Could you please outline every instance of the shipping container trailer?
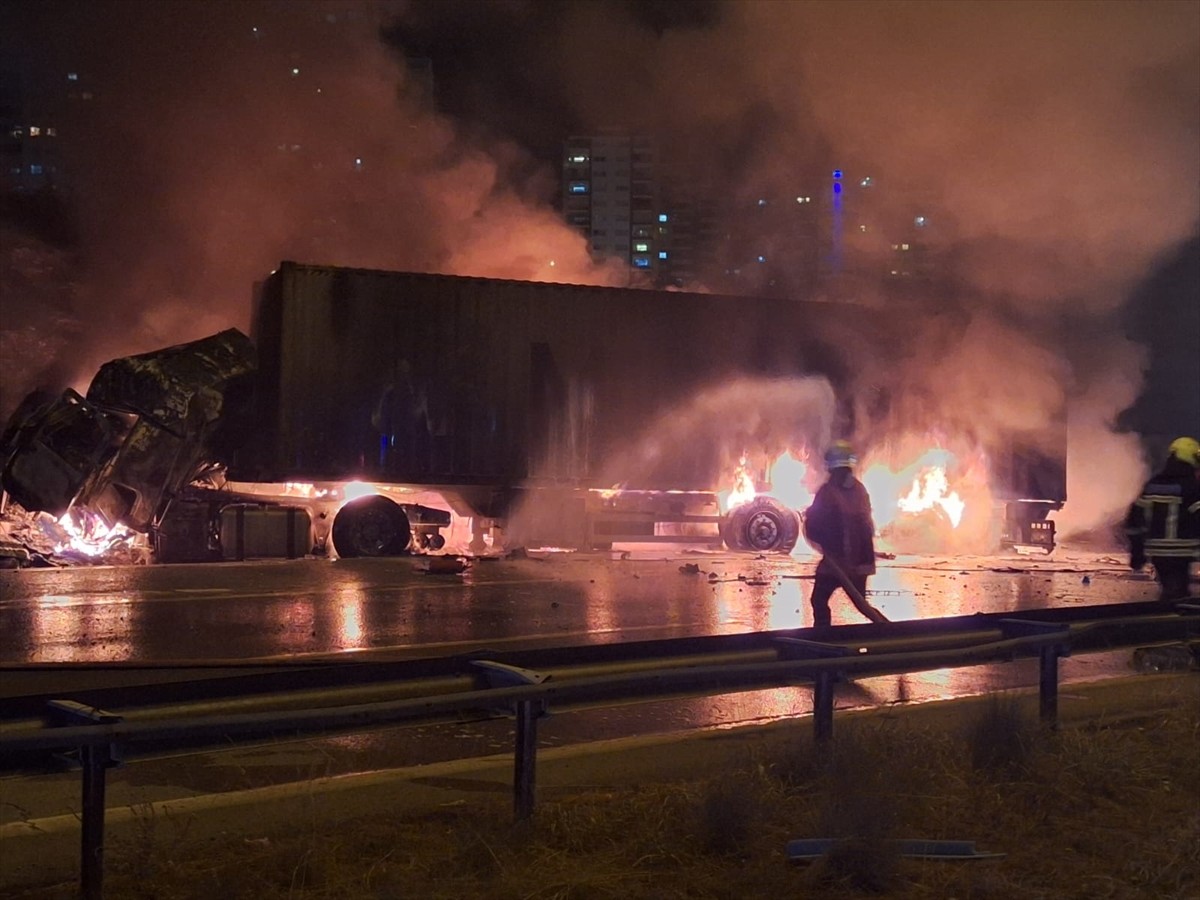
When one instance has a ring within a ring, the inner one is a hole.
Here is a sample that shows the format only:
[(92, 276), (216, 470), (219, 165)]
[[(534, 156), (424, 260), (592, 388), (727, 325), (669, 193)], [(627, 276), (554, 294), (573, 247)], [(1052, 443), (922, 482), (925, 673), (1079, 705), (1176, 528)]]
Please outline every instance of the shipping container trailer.
[[(104, 497), (108, 517), (120, 519), (120, 498), (155, 535), (164, 559), (235, 558), (251, 552), (295, 556), (300, 549), (360, 556), (440, 549), (453, 515), (471, 522), (474, 548), (529, 540), (566, 546), (603, 547), (627, 541), (696, 541), (756, 550), (787, 550), (797, 540), (797, 513), (766, 497), (726, 514), (714, 493), (741, 453), (754, 447), (779, 453), (799, 434), (814, 442), (820, 428), (851, 435), (864, 409), (877, 418), (902, 386), (890, 377), (904, 368), (918, 334), (938, 333), (947, 345), (961, 333), (966, 318), (927, 310), (885, 310), (844, 303), (540, 283), (283, 263), (255, 289), (251, 342), (235, 332), (106, 364), (86, 397), (21, 411), (0, 442), (5, 483), (24, 503), (64, 505)], [(1005, 543), (1052, 548), (1055, 535), (1047, 514), (1065, 501), (1065, 434), (1009, 435), (988, 450), (995, 462), (993, 491)], [(832, 410), (797, 404), (784, 423), (756, 410), (755, 393), (809, 376), (826, 378), (837, 401)], [(202, 462), (225, 466), (219, 492), (195, 486)], [(104, 476), (130, 469), (147, 483), (106, 484)], [(64, 449), (62, 436), (79, 435), (86, 446)]]

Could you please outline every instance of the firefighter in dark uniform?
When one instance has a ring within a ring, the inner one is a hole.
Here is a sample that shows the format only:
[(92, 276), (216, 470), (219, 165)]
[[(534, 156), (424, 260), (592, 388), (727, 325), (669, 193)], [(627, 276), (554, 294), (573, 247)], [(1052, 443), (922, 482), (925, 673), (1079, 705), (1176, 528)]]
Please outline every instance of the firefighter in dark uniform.
[(1161, 589), (1160, 601), (1174, 601), (1189, 597), (1190, 568), (1193, 561), (1200, 560), (1200, 442), (1190, 437), (1181, 437), (1170, 443), (1168, 458), (1161, 470), (1145, 484), (1138, 499), (1130, 506), (1125, 522), (1125, 530), (1130, 543), (1130, 567), (1140, 571), (1148, 561), (1152, 564)]
[(810, 602), (813, 609), (815, 627), (822, 628), (831, 625), (830, 598), (838, 588), (842, 588), (860, 612), (873, 622), (887, 622), (887, 618), (865, 599), (867, 578), (875, 572), (874, 526), (869, 497), (865, 488), (853, 473), (857, 460), (850, 443), (838, 441), (826, 452), (825, 461), (830, 474), (826, 482), (818, 491), (804, 517), (805, 536), (822, 554), (816, 573)]

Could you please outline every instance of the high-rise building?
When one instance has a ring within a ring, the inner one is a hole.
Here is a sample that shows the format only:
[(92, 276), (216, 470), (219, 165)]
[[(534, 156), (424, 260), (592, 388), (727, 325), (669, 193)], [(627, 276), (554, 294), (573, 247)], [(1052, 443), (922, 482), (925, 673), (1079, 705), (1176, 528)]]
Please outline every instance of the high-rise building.
[(71, 184), (63, 151), (63, 139), (69, 140), (84, 118), (80, 106), (92, 105), (96, 98), (95, 87), (83, 76), (76, 71), (43, 73), (31, 67), (0, 71), (0, 190), (31, 194), (46, 190), (66, 191)]
[(659, 226), (669, 221), (667, 215), (660, 212), (659, 184), (654, 143), (648, 138), (612, 134), (570, 137), (564, 147), (562, 190), (563, 212), (567, 222), (586, 236), (593, 256), (625, 258), (633, 268), (654, 274), (670, 255), (660, 238)]

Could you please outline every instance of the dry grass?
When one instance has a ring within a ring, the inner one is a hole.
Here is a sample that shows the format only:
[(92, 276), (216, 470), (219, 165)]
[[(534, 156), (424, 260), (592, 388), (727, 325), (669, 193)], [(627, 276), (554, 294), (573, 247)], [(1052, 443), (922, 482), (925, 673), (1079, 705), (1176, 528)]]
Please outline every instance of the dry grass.
[[(973, 900), (1056, 898), (1181, 900), (1200, 897), (1200, 717), (1191, 709), (1049, 732), (1021, 719), (1016, 705), (1001, 697), (959, 733), (925, 731), (899, 722), (860, 720), (839, 725), (834, 742), (818, 751), (806, 739), (747, 758), (735, 771), (713, 772), (711, 779), (542, 798), (534, 822), (513, 826), (509, 801), (499, 797), (400, 821), (378, 814), (347, 828), (252, 841), (246, 839), (148, 854), (135, 847), (109, 849), (105, 896), (133, 900), (390, 898), (520, 900), (664, 900), (674, 898), (890, 897)], [(941, 862), (898, 858), (888, 838), (974, 840), (979, 849), (1007, 854), (993, 861)], [(813, 865), (789, 864), (784, 853), (787, 840), (804, 837), (840, 838), (837, 849)], [(22, 895), (30, 900), (75, 897), (76, 886), (59, 884)]]

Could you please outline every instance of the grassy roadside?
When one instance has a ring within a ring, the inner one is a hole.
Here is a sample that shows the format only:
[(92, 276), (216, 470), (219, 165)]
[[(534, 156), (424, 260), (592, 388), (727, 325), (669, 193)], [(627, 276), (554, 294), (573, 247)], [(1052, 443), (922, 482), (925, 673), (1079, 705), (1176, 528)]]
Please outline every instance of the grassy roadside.
[[(200, 843), (178, 835), (166, 844), (150, 819), (140, 837), (107, 849), (105, 897), (161, 900), (236, 898), (311, 900), (331, 898), (513, 898), (735, 898), (891, 896), (909, 898), (1165, 898), (1200, 898), (1200, 710), (1194, 703), (1075, 724), (1053, 733), (1038, 728), (1030, 704), (1000, 694), (949, 728), (908, 717), (855, 719), (839, 723), (831, 746), (816, 749), (806, 736), (748, 749), (736, 765), (687, 781), (642, 783), (634, 788), (542, 791), (535, 821), (514, 827), (509, 799), (501, 795), (407, 817), (372, 815), (331, 831), (312, 821), (260, 837), (248, 821), (245, 834)], [(889, 851), (888, 837), (966, 840), (1006, 856), (990, 861), (942, 862), (901, 859)], [(789, 864), (783, 852), (788, 840), (804, 837), (843, 838), (837, 850), (812, 865)], [(77, 885), (46, 885), (14, 896), (36, 900), (76, 897)]]

